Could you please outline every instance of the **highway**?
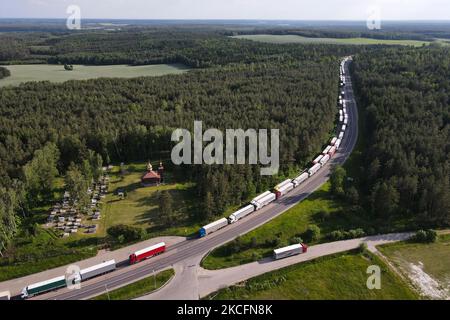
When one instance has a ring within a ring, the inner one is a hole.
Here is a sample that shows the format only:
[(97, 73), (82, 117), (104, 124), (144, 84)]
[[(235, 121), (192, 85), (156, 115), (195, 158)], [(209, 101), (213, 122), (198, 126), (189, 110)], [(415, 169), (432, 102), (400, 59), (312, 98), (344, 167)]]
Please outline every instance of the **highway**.
[(330, 161), (317, 173), (281, 199), (274, 202), (260, 210), (239, 221), (203, 238), (182, 241), (168, 248), (166, 253), (143, 262), (134, 267), (123, 267), (112, 273), (82, 283), (81, 288), (76, 290), (63, 289), (32, 298), (31, 300), (51, 299), (58, 300), (83, 300), (104, 293), (106, 289), (110, 290), (133, 282), (148, 276), (154, 273), (171, 267), (176, 264), (195, 256), (203, 256), (212, 250), (266, 223), (297, 204), (306, 198), (328, 180), (333, 166), (344, 163), (352, 151), (356, 143), (358, 135), (358, 113), (348, 69), (348, 61), (346, 65), (346, 78), (345, 97), (349, 121), (340, 149)]

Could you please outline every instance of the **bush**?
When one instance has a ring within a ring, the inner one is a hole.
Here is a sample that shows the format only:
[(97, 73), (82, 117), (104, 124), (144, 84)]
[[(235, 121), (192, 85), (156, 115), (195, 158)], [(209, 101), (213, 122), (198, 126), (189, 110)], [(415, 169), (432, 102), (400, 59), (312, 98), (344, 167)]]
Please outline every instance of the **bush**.
[(316, 225), (310, 225), (304, 234), (305, 241), (310, 242), (317, 241), (320, 237), (321, 232), (320, 228)]
[(437, 239), (437, 234), (434, 230), (428, 229), (430, 230), (421, 230), (417, 231), (415, 235), (413, 237), (413, 241), (414, 241), (422, 243), (432, 243), (436, 241)]
[(358, 247), (360, 253), (366, 253), (368, 251), (368, 247), (367, 243), (363, 242), (359, 245), (359, 249)]
[(343, 232), (338, 230), (336, 231), (334, 231), (329, 234), (328, 238), (332, 241), (336, 241), (343, 240), (345, 237)]
[(360, 238), (365, 236), (366, 234), (364, 230), (360, 228), (356, 229), (354, 229), (347, 231), (343, 231), (339, 230), (331, 232), (328, 236), (328, 239), (332, 241), (338, 241), (342, 240)]
[(327, 211), (322, 210), (318, 212), (317, 211), (316, 216), (318, 221), (323, 222), (330, 218), (330, 213)]
[(118, 225), (114, 226), (113, 226), (107, 229), (107, 234), (112, 238), (117, 241), (117, 242), (122, 243), (130, 242), (140, 240), (145, 237), (145, 230), (144, 230), (140, 228), (121, 224)]
[(292, 244), (296, 244), (303, 243), (303, 239), (300, 237), (294, 237), (290, 239), (289, 242), (292, 246)]

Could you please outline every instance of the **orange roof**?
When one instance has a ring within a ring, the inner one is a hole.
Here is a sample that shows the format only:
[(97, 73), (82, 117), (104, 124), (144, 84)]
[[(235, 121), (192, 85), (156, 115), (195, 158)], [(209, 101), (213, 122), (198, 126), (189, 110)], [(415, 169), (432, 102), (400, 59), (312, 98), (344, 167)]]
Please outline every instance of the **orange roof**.
[(159, 174), (158, 173), (153, 171), (150, 171), (148, 172), (144, 175), (143, 175), (141, 179), (143, 180), (150, 179), (159, 179), (161, 178)]

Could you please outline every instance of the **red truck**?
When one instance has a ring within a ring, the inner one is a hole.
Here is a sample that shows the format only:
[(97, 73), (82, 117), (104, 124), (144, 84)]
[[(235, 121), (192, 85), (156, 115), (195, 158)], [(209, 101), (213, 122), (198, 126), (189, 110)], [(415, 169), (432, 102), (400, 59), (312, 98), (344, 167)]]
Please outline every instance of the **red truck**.
[(162, 242), (157, 244), (140, 250), (135, 252), (129, 256), (129, 264), (134, 264), (154, 256), (165, 252), (166, 246), (164, 242)]

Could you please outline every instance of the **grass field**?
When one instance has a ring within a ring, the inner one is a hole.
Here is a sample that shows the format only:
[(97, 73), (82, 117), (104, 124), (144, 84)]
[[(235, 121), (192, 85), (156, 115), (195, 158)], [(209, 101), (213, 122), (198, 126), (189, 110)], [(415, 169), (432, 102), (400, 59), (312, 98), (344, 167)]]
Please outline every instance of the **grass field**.
[(170, 269), (161, 272), (157, 274), (133, 283), (129, 285), (120, 288), (101, 295), (94, 298), (91, 300), (129, 300), (143, 296), (152, 292), (160, 288), (164, 285), (171, 279), (174, 274), (174, 269)]
[(34, 65), (10, 65), (6, 66), (11, 72), (11, 76), (0, 80), (0, 87), (12, 85), (15, 86), (25, 82), (34, 81), (40, 81), (63, 82), (70, 80), (84, 80), (98, 78), (130, 78), (146, 76), (158, 76), (170, 74), (179, 74), (190, 70), (186, 66), (178, 64), (166, 65), (168, 64), (137, 66), (119, 65), (97, 66), (74, 65), (74, 71), (66, 71), (62, 65), (51, 65), (38, 64)]
[(379, 249), (404, 275), (408, 277), (415, 286), (426, 296), (439, 299), (450, 299), (450, 235), (441, 235), (436, 243), (426, 244), (404, 242), (396, 243), (380, 246)]
[[(393, 272), (377, 257), (369, 253), (360, 253), (356, 250), (324, 257), (307, 262), (295, 265), (256, 277), (245, 282), (229, 288), (223, 289), (209, 297), (217, 300), (238, 299), (273, 300), (277, 299), (296, 300), (308, 300), (325, 299), (330, 300), (343, 299), (361, 299), (365, 300), (374, 299), (418, 299), (419, 297), (400, 277)], [(366, 285), (368, 276), (366, 272), (369, 265), (379, 265), (381, 270), (381, 289), (369, 290)]]
[[(238, 265), (258, 260), (262, 257), (271, 255), (272, 251), (275, 247), (265, 244), (267, 240), (272, 240), (276, 237), (280, 238), (282, 242), (276, 246), (281, 247), (289, 244), (289, 239), (296, 236), (301, 236), (302, 233), (306, 231), (309, 225), (314, 224), (318, 225), (321, 229), (321, 238), (319, 241), (325, 241), (326, 234), (335, 230), (348, 230), (361, 227), (364, 228), (369, 226), (366, 220), (358, 215), (348, 212), (347, 207), (344, 203), (335, 199), (329, 191), (330, 183), (328, 182), (308, 198), (271, 221), (256, 229), (242, 236), (239, 241), (243, 244), (238, 252), (233, 252), (233, 242), (213, 250), (202, 262), (202, 267), (209, 269), (219, 269)], [(320, 216), (320, 212), (325, 212), (330, 215), (323, 221)], [(256, 242), (256, 246), (250, 244)]]
[[(146, 169), (146, 163), (134, 163), (126, 166), (127, 173), (122, 176), (118, 171), (119, 167), (116, 166), (110, 177), (110, 185), (109, 192), (103, 202), (102, 211), (102, 218), (100, 221), (98, 236), (102, 236), (106, 235), (106, 230), (113, 225), (122, 224), (137, 226), (147, 230), (148, 236), (171, 235), (187, 236), (198, 230), (200, 226), (190, 221), (188, 211), (191, 210), (194, 199), (191, 196), (191, 189), (194, 185), (187, 183), (173, 183), (168, 172), (165, 177), (166, 184), (158, 186), (143, 187), (140, 182), (141, 177)], [(175, 223), (173, 227), (162, 226), (158, 224), (158, 205), (156, 192), (166, 190), (171, 194), (173, 201), (173, 209), (176, 215)], [(126, 197), (122, 201), (116, 194), (117, 189), (123, 189), (126, 193)]]
[(328, 44), (370, 45), (382, 44), (383, 45), (398, 45), (417, 46), (428, 45), (431, 43), (426, 41), (406, 40), (386, 40), (382, 39), (362, 38), (312, 38), (294, 35), (279, 35), (261, 34), (256, 35), (245, 35), (233, 36), (233, 38), (251, 40), (269, 43), (282, 44), (294, 43), (311, 44), (321, 43)]

